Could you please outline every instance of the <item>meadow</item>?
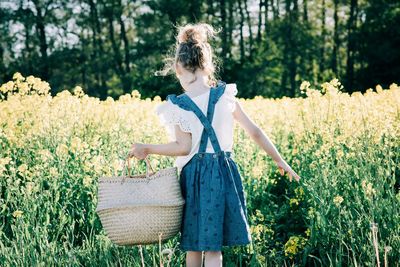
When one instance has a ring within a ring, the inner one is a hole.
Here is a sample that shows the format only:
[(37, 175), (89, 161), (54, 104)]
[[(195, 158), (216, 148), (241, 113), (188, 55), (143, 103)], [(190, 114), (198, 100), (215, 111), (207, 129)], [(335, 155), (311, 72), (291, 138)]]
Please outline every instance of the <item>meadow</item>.
[[(288, 176), (281, 176), (271, 158), (253, 143), (242, 129), (235, 123), (234, 154), (243, 180), (253, 241), (252, 245), (223, 248), (224, 266), (400, 266), (400, 87), (394, 83), (388, 88), (376, 87), (365, 92), (345, 93), (339, 81), (334, 79), (314, 89), (307, 81), (302, 83), (301, 88), (304, 97), (294, 98), (267, 99), (260, 97), (239, 100), (247, 113), (264, 131), (274, 143), (283, 157), (302, 179), (299, 183), (289, 181)], [(160, 97), (142, 99), (138, 91), (123, 95), (117, 101), (109, 97), (104, 101), (89, 96), (79, 87), (63, 91), (54, 96), (50, 95), (50, 85), (41, 79), (16, 73), (11, 81), (0, 86), (0, 266), (141, 266), (140, 248), (116, 246), (107, 238), (96, 211), (97, 177), (122, 174), (124, 160), (133, 142), (166, 143), (168, 138), (155, 113), (155, 107), (162, 102)], [(179, 238), (177, 236), (161, 244), (141, 246), (146, 266), (159, 266), (161, 261), (164, 266), (184, 266), (185, 254), (178, 249)], [(174, 158), (150, 155), (151, 162), (157, 169), (172, 166)], [(133, 173), (145, 173), (145, 163), (132, 159)]]

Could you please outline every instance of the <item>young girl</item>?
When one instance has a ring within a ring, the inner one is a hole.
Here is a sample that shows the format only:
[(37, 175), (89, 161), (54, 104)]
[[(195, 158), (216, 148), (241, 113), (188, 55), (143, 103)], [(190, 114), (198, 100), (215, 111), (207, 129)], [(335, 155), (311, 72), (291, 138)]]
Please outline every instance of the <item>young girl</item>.
[(185, 25), (179, 28), (175, 58), (169, 68), (173, 68), (185, 92), (178, 96), (173, 94), (167, 96), (167, 101), (157, 107), (157, 113), (160, 117), (161, 124), (165, 125), (173, 141), (166, 144), (150, 144), (134, 143), (128, 157), (134, 156), (140, 159), (144, 159), (150, 154), (156, 154), (170, 156), (177, 156), (175, 163), (179, 171), (181, 190), (185, 201), (181, 231), (180, 249), (187, 251), (186, 258), (186, 266), (202, 266), (202, 251), (205, 251), (205, 266), (222, 266), (221, 246), (247, 245), (251, 242), (246, 206), (241, 178), (236, 164), (233, 159), (232, 147), (233, 143), (233, 123), (235, 119), (254, 141), (271, 156), (278, 167), (281, 175), (287, 172), (291, 182), (293, 176), (298, 182), (300, 178), (282, 158), (275, 147), (261, 129), (248, 117), (235, 97), (237, 93), (236, 83), (227, 84), (221, 80), (215, 81), (214, 74), (215, 68), (213, 63), (212, 50), (207, 38), (216, 34), (211, 25), (203, 23)]

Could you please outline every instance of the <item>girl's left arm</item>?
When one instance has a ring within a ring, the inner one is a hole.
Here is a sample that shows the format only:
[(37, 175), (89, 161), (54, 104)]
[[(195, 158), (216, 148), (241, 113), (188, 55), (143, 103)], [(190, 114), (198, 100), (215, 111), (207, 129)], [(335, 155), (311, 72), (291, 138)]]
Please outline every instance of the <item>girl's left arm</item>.
[(176, 141), (171, 142), (166, 144), (150, 144), (136, 143), (132, 145), (131, 150), (128, 154), (128, 158), (134, 156), (139, 159), (144, 159), (150, 154), (155, 154), (169, 156), (184, 156), (189, 154), (191, 150), (191, 141), (192, 143), (191, 133), (187, 132), (183, 132), (178, 125), (175, 125), (175, 131)]
[(236, 100), (236, 106), (232, 116), (236, 119), (245, 130), (252, 139), (255, 142), (265, 151), (269, 154), (277, 165), (282, 176), (286, 170), (288, 174), (291, 182), (293, 176), (297, 182), (298, 181), (301, 180), (297, 173), (292, 170), (292, 169), (281, 156), (276, 148), (265, 133), (249, 118), (242, 108), (239, 102)]

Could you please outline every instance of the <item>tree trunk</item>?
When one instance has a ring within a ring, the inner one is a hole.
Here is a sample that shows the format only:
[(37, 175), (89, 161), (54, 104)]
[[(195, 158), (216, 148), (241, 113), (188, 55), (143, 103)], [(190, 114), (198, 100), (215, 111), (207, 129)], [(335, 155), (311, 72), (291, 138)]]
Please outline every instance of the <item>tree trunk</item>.
[(221, 18), (222, 32), (221, 36), (222, 42), (222, 54), (223, 64), (226, 60), (227, 52), (228, 51), (227, 46), (227, 42), (226, 23), (226, 7), (225, 0), (220, 0), (220, 10)]
[(348, 35), (347, 56), (346, 77), (346, 87), (348, 92), (353, 92), (354, 90), (353, 85), (354, 87), (354, 55), (355, 47), (354, 32), (356, 28), (355, 21), (356, 23), (356, 17), (357, 7), (358, 5), (357, 0), (351, 0), (350, 3), (350, 12), (348, 22)]
[(249, 58), (251, 61), (254, 52), (253, 49), (254, 45), (253, 44), (253, 40), (252, 25), (250, 15), (247, 4), (247, 0), (243, 0), (244, 2), (244, 9), (246, 13), (246, 18), (248, 26), (249, 34)]
[[(261, 42), (262, 20), (263, 16), (262, 18), (262, 13), (263, 1), (261, 0), (259, 0), (258, 18), (258, 20), (257, 35), (256, 39), (257, 43), (259, 43)], [(264, 0), (266, 1), (268, 0)]]
[(116, 71), (121, 81), (124, 88), (124, 92), (127, 92), (131, 89), (126, 87), (125, 78), (126, 73), (123, 67), (121, 53), (119, 47), (115, 38), (114, 27), (113, 22), (115, 14), (115, 5), (113, 1), (111, 8), (106, 6), (106, 10), (105, 14), (107, 19), (109, 31), (109, 36), (114, 54), (114, 59), (116, 66)]
[(227, 58), (231, 58), (232, 56), (233, 39), (234, 21), (234, 7), (235, 1), (230, 0), (228, 3), (228, 10), (229, 14), (228, 23), (227, 34), (228, 32), (228, 45)]
[(125, 67), (123, 79), (124, 87), (127, 91), (125, 92), (129, 92), (132, 88), (131, 89), (132, 85), (130, 74), (130, 56), (129, 52), (130, 46), (129, 41), (127, 37), (126, 32), (124, 21), (122, 19), (123, 8), (121, 0), (120, 0), (118, 10), (118, 19), (120, 26), (120, 36), (124, 45), (124, 55)]
[(275, 3), (275, 1), (273, 0), (271, 0), (271, 8), (273, 16), (273, 21), (276, 21), (279, 17), (279, 3)]
[[(264, 27), (266, 36), (268, 37), (269, 33), (268, 24), (268, 7), (269, 9), (268, 1), (270, 0), (264, 0), (264, 11), (265, 9), (264, 18)], [(273, 0), (271, 0), (272, 3)]]
[(338, 25), (339, 21), (338, 14), (338, 4), (339, 0), (334, 0), (334, 39), (332, 57), (332, 65), (331, 67), (333, 72), (337, 77), (338, 75), (338, 68), (337, 61), (339, 45), (339, 34)]
[[(96, 66), (92, 68), (93, 70), (96, 82), (93, 86), (94, 88), (89, 88), (92, 87), (92, 86), (88, 87), (88, 94), (92, 94), (92, 90), (99, 91), (102, 83), (102, 67), (98, 65), (97, 64), (101, 65), (101, 59), (99, 58), (102, 54), (100, 50), (100, 45), (98, 35), (98, 25), (97, 27), (98, 21), (97, 9), (93, 0), (88, 0), (88, 2), (90, 9), (90, 17), (92, 32), (92, 40), (93, 52), (91, 56), (92, 62), (92, 66), (95, 64), (98, 66)], [(83, 72), (82, 75), (84, 75)]]
[(244, 62), (245, 54), (244, 35), (243, 37), (244, 18), (244, 17), (241, 0), (238, 0), (238, 4), (240, 17), (240, 53), (240, 60), (241, 64)]
[[(24, 52), (25, 61), (27, 65), (27, 69), (28, 73), (33, 73), (33, 71), (32, 60), (30, 59), (31, 51), (32, 50), (30, 46), (31, 42), (31, 38), (29, 30), (30, 30), (30, 26), (31, 26), (29, 22), (25, 20), (24, 22), (25, 38), (25, 54)], [(30, 11), (25, 10), (28, 12)]]
[(214, 7), (213, 3), (215, 2), (212, 0), (208, 0), (207, 3), (207, 15), (208, 21), (213, 21), (214, 16), (215, 14)]
[(299, 12), (297, 0), (292, 0), (293, 2), (293, 9), (292, 11), (288, 10), (287, 9), (287, 13), (289, 11), (289, 30), (290, 28), (289, 35), (289, 40), (290, 44), (289, 53), (290, 57), (289, 58), (289, 67), (290, 89), (290, 95), (291, 97), (295, 97), (296, 87), (296, 79), (295, 81), (297, 70), (297, 64), (296, 60), (297, 54), (298, 49), (296, 43), (297, 41), (295, 36), (293, 36), (293, 31), (299, 20), (298, 18), (299, 16)]
[(326, 31), (326, 4), (325, 0), (322, 0), (322, 5), (321, 22), (322, 20), (321, 27), (321, 45), (320, 49), (319, 68), (319, 78), (320, 80), (323, 76), (323, 73), (325, 69), (325, 59), (324, 61), (325, 55), (325, 51)]
[(199, 0), (193, 0), (189, 1), (189, 18), (190, 22), (196, 23), (196, 22), (201, 20), (201, 8), (200, 10), (201, 5), (201, 1)]
[(303, 0), (303, 21), (308, 22), (308, 0)]
[(50, 75), (49, 74), (48, 60), (48, 56), (47, 52), (48, 46), (46, 38), (45, 25), (43, 14), (44, 11), (42, 9), (38, 0), (33, 0), (37, 13), (36, 16), (36, 30), (39, 42), (41, 57), (41, 78), (45, 80), (48, 80)]
[[(129, 52), (130, 46), (129, 41), (127, 37), (126, 32), (124, 21), (122, 19), (122, 12), (118, 16), (118, 19), (120, 26), (121, 31), (120, 34), (122, 40), (124, 44), (124, 54), (125, 68), (125, 72), (129, 73), (130, 71), (130, 56)], [(122, 5), (121, 7), (120, 6), (121, 10), (122, 11)]]

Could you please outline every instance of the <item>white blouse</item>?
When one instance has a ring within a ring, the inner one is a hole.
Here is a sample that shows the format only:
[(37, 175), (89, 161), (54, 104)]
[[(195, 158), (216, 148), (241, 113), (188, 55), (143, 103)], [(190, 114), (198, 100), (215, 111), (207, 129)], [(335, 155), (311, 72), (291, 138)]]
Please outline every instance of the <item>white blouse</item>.
[[(190, 132), (192, 136), (192, 141), (191, 152), (185, 156), (176, 156), (175, 165), (177, 167), (179, 172), (189, 160), (198, 152), (202, 133), (204, 127), (194, 112), (185, 110), (174, 104), (170, 100), (164, 102), (156, 107), (156, 112), (159, 117), (161, 125), (165, 126), (170, 140), (176, 141), (174, 125), (179, 125), (181, 130), (185, 132)], [(234, 124), (232, 112), (235, 110), (236, 105), (236, 101), (237, 88), (235, 83), (227, 84), (224, 92), (216, 103), (212, 124), (222, 151), (232, 151), (233, 141), (233, 132)], [(210, 91), (191, 98), (205, 115), (207, 112), (209, 96)], [(206, 152), (214, 152), (214, 151), (209, 138), (208, 140)]]

